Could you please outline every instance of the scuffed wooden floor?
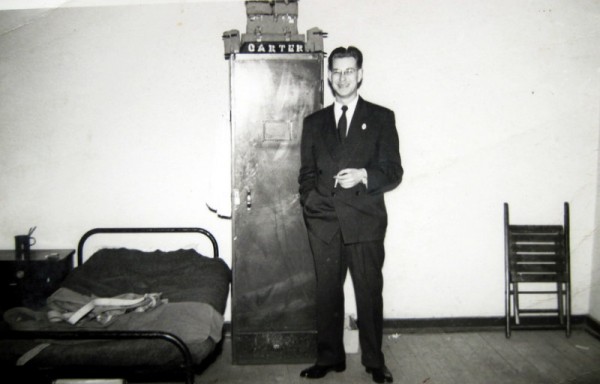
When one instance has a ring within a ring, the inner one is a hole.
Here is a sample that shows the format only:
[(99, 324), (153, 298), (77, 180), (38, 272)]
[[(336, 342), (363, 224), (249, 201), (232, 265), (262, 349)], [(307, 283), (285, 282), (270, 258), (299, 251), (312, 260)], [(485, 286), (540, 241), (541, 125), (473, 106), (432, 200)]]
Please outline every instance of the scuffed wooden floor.
[[(575, 330), (568, 339), (562, 331), (514, 331), (510, 339), (506, 339), (503, 330), (497, 331), (448, 333), (394, 333), (384, 335), (384, 350), (389, 368), (394, 376), (394, 383), (419, 384), (600, 384), (600, 341), (582, 330)], [(263, 384), (268, 383), (314, 384), (339, 383), (372, 383), (371, 377), (360, 366), (360, 354), (348, 354), (347, 359), (347, 371), (340, 373), (329, 373), (324, 379), (310, 380), (299, 377), (299, 372), (308, 365), (260, 365), (238, 366), (231, 364), (231, 342), (226, 338), (223, 347), (223, 353), (200, 375), (196, 376), (196, 384), (227, 383)]]

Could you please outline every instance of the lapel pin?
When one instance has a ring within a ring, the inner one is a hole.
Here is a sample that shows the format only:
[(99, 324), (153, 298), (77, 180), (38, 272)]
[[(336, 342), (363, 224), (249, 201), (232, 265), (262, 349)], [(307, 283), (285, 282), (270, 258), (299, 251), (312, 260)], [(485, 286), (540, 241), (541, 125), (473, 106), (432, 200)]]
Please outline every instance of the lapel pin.
[(363, 129), (361, 130), (366, 130), (367, 128), (367, 127), (366, 123), (363, 123), (361, 127)]

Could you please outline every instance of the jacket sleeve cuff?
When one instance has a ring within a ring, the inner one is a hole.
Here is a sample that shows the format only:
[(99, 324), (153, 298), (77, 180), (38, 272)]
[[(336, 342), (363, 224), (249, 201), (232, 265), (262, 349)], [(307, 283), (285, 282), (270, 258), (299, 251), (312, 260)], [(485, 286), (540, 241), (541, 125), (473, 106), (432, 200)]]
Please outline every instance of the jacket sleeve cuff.
[(365, 168), (360, 169), (360, 170), (362, 174), (361, 181), (367, 188), (368, 186), (368, 174)]

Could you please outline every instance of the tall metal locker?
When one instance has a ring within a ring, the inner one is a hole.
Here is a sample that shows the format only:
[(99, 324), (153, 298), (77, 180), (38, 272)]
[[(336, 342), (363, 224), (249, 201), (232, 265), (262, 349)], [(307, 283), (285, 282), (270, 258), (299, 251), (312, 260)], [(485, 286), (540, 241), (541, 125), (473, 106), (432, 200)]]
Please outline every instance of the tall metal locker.
[(224, 33), (226, 57), (229, 61), (232, 144), (232, 216), (233, 222), (232, 347), (234, 364), (250, 364), (312, 362), (316, 356), (315, 291), (314, 267), (299, 200), (297, 179), (300, 163), (300, 141), (303, 117), (323, 106), (323, 71), (322, 34), (317, 28), (309, 31), (309, 43), (303, 42), (304, 36), (291, 33), (280, 35), (277, 30), (265, 33), (280, 26), (283, 19), (288, 32), (297, 15), (296, 2), (256, 1), (246, 3), (249, 27), (254, 29), (240, 40), (236, 30)]

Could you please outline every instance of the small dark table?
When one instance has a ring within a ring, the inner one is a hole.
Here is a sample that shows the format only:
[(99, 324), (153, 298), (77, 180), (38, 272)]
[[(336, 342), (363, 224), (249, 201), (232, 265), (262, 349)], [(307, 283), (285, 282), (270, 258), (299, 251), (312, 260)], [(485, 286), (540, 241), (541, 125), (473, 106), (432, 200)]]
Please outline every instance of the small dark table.
[(62, 281), (73, 268), (74, 249), (63, 249), (41, 250), (31, 250), (30, 260), (15, 260), (15, 250), (0, 250), (0, 312), (13, 307), (22, 306), (37, 309), (45, 305), (46, 298), (52, 294), (59, 286)]

